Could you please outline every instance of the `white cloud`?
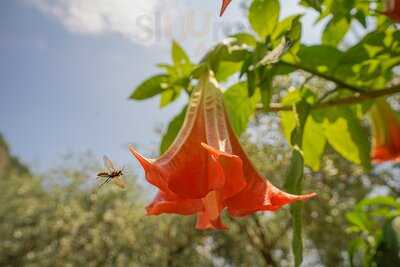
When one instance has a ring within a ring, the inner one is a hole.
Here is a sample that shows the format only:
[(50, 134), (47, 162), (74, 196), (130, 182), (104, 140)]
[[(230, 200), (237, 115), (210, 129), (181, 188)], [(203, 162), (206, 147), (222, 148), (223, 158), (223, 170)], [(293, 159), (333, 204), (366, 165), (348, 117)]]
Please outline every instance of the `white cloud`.
[(136, 43), (147, 45), (155, 45), (169, 49), (171, 40), (176, 40), (189, 50), (192, 57), (200, 57), (214, 44), (232, 33), (243, 30), (246, 26), (238, 10), (231, 6), (229, 12), (233, 12), (236, 16), (226, 16), (222, 18), (218, 16), (220, 1), (212, 0), (18, 0), (38, 9), (43, 13), (56, 19), (68, 30), (72, 32), (89, 35), (118, 34)]
[(157, 10), (161, 7), (165, 8), (164, 4), (164, 0), (25, 0), (36, 7), (43, 12), (56, 18), (70, 31), (85, 34), (94, 34), (117, 33), (136, 42), (143, 43), (150, 43), (154, 37), (154, 24)]

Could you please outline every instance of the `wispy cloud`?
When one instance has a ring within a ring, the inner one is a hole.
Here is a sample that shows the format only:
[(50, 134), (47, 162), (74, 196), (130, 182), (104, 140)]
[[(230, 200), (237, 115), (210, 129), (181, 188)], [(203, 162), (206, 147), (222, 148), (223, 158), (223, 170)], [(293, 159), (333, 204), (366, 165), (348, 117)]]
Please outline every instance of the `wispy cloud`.
[[(246, 25), (241, 16), (219, 18), (218, 13), (220, 1), (203, 0), (20, 0), (38, 9), (45, 14), (56, 18), (68, 30), (75, 33), (94, 35), (117, 33), (136, 43), (147, 45), (168, 45), (173, 38), (192, 50), (192, 56), (201, 56), (213, 44), (226, 36), (245, 29)], [(230, 13), (235, 9), (231, 8)]]
[(91, 34), (95, 35), (107, 33), (117, 33), (136, 42), (149, 42), (152, 33), (157, 10), (161, 7), (165, 0), (24, 0), (43, 12), (56, 18), (70, 31), (85, 34)]

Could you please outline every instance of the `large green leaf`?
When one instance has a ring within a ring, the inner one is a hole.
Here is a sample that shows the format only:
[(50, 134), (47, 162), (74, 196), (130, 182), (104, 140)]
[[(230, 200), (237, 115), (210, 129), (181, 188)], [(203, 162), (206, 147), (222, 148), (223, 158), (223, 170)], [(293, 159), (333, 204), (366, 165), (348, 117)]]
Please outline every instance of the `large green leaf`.
[[(313, 116), (309, 116), (309, 117), (305, 125), (303, 140), (303, 152), (305, 164), (311, 168), (315, 171), (318, 171), (320, 168), (321, 158), (325, 150), (326, 145), (327, 141), (324, 132), (323, 124), (315, 120)], [(281, 123), (282, 125), (283, 131), (287, 140), (290, 140), (290, 132), (294, 129), (295, 125), (295, 118), (293, 112), (280, 112)]]
[(322, 73), (331, 73), (335, 70), (339, 63), (343, 54), (342, 52), (333, 47), (322, 45), (316, 45), (314, 46), (302, 46), (299, 51), (298, 56), (301, 60), (298, 64), (303, 68), (309, 70), (316, 71)]
[[(333, 110), (317, 112), (313, 111), (309, 117), (305, 125), (303, 141), (303, 149), (305, 164), (309, 166), (315, 171), (319, 170), (321, 157), (324, 153), (327, 142), (340, 154), (345, 158), (357, 164), (362, 164), (367, 170), (370, 166), (370, 144), (366, 130), (362, 126), (360, 121), (352, 109), (348, 108), (338, 108)], [(281, 122), (285, 136), (289, 140), (289, 135), (295, 126), (295, 118), (293, 112), (280, 112)]]
[(160, 152), (161, 154), (165, 152), (170, 146), (174, 141), (179, 132), (179, 131), (183, 124), (185, 118), (186, 112), (187, 107), (185, 107), (177, 116), (172, 119), (169, 125), (165, 134), (163, 135), (162, 140), (160, 146)]
[(241, 67), (241, 63), (224, 61), (222, 62), (221, 62), (215, 75), (217, 80), (220, 82), (226, 82), (231, 76), (240, 71)]
[(275, 28), (279, 18), (280, 9), (280, 5), (279, 0), (254, 0), (249, 10), (249, 20), (252, 27), (255, 32), (262, 38), (272, 34)]
[(237, 83), (224, 92), (224, 100), (228, 115), (232, 126), (236, 134), (239, 135), (245, 131), (248, 125), (250, 119), (256, 110), (256, 106), (260, 98), (259, 94), (255, 94), (249, 98), (246, 83)]
[[(305, 125), (303, 139), (303, 149), (305, 164), (316, 171), (320, 169), (320, 161), (325, 149), (327, 142), (340, 154), (345, 158), (357, 164), (362, 164), (367, 170), (370, 166), (370, 144), (367, 132), (362, 126), (360, 120), (357, 116), (354, 109), (343, 107), (341, 108), (332, 109), (321, 111), (312, 111)], [(285, 137), (290, 141), (290, 133), (295, 127), (295, 113), (289, 112), (280, 112), (281, 123)], [(297, 102), (300, 95), (298, 90), (288, 95), (283, 101), (285, 105)]]
[(338, 108), (323, 112), (324, 120), (324, 133), (330, 145), (345, 158), (355, 163), (361, 164), (368, 169), (370, 166), (370, 144), (366, 130), (362, 127), (361, 122), (351, 108)]
[[(318, 112), (312, 112), (305, 123), (303, 135), (303, 143), (302, 150), (304, 158), (304, 163), (315, 171), (319, 171), (320, 167), (321, 158), (325, 150), (326, 145), (327, 141), (324, 134), (324, 130), (320, 115)], [(279, 112), (284, 135), (289, 142), (291, 141), (291, 134), (293, 130), (296, 126), (296, 120), (294, 112), (291, 111)], [(300, 100), (302, 96), (306, 94), (310, 100), (310, 102), (313, 102), (314, 95), (310, 92), (305, 92), (301, 93), (299, 89), (298, 91), (293, 91), (284, 98), (283, 101), (284, 105), (290, 105)]]
[(132, 99), (139, 100), (143, 100), (154, 96), (161, 93), (164, 89), (168, 88), (168, 75), (155, 75), (141, 83), (134, 91), (130, 97)]
[(320, 164), (322, 156), (325, 151), (327, 141), (324, 135), (323, 125), (319, 122), (315, 120), (313, 116), (309, 116), (305, 126), (303, 142), (303, 149), (305, 164), (312, 168), (314, 171), (318, 171), (320, 168)]

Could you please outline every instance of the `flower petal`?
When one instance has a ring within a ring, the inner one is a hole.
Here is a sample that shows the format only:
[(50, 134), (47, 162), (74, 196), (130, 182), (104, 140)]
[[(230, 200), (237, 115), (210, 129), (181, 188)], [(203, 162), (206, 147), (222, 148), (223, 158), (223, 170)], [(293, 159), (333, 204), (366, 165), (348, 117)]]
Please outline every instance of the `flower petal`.
[(387, 16), (396, 22), (400, 22), (400, 0), (386, 0), (386, 9), (382, 14)]
[(169, 189), (181, 197), (186, 198), (203, 198), (210, 192), (223, 186), (224, 182), (224, 178), (222, 174), (215, 165), (215, 159), (211, 158), (208, 152), (201, 147), (201, 143), (207, 141), (205, 107), (205, 101), (204, 97), (209, 85), (208, 79), (203, 79), (192, 94), (184, 124), (177, 138), (171, 148), (155, 162), (165, 176)]
[(220, 14), (221, 17), (224, 13), (226, 9), (231, 2), (233, 0), (223, 0), (221, 9)]
[(146, 180), (150, 183), (157, 187), (161, 190), (166, 191), (168, 191), (167, 185), (165, 180), (162, 176), (156, 165), (151, 160), (144, 157), (134, 149), (133, 145), (129, 145), (129, 150), (132, 155), (137, 159), (143, 168), (145, 172)]
[(203, 211), (203, 205), (201, 200), (191, 199), (181, 199), (177, 197), (166, 193), (161, 191), (160, 190), (154, 199), (146, 208), (148, 215), (157, 215), (165, 213), (169, 213), (185, 215), (191, 215)]
[(312, 193), (301, 195), (295, 195), (284, 192), (274, 186), (270, 183), (269, 182), (269, 186), (270, 194), (269, 192), (271, 204), (270, 210), (275, 210), (275, 206), (278, 210), (281, 206), (293, 203), (299, 201), (304, 201), (314, 197), (318, 194), (314, 193)]
[(242, 190), (247, 184), (243, 177), (243, 169), (242, 160), (237, 156), (226, 153), (218, 150), (204, 143), (200, 144), (208, 151), (211, 157), (215, 159), (216, 164), (215, 169), (221, 169), (222, 173), (224, 177), (223, 181), (224, 181), (223, 187), (219, 190), (222, 194), (222, 197), (224, 200), (236, 194)]
[(228, 211), (232, 216), (245, 216), (258, 211), (274, 211), (280, 208), (281, 206), (292, 203), (296, 201), (308, 199), (316, 195), (314, 193), (298, 196), (285, 193), (274, 186), (266, 179), (261, 176), (252, 164), (249, 158), (241, 146), (236, 136), (231, 127), (229, 127), (229, 135), (231, 139), (232, 149), (234, 154), (240, 157), (243, 163), (243, 167), (244, 177), (247, 183), (246, 187), (241, 192), (226, 200)]
[(400, 161), (400, 121), (390, 106), (385, 99), (379, 99), (371, 109), (370, 113), (372, 121), (372, 127), (373, 147), (371, 157), (374, 163), (382, 163), (388, 161)]
[(197, 219), (196, 228), (200, 230), (214, 229), (218, 229), (222, 230), (223, 229), (227, 229), (228, 227), (222, 223), (221, 218), (219, 217), (215, 220), (211, 220), (206, 212), (200, 212), (199, 214), (198, 212)]

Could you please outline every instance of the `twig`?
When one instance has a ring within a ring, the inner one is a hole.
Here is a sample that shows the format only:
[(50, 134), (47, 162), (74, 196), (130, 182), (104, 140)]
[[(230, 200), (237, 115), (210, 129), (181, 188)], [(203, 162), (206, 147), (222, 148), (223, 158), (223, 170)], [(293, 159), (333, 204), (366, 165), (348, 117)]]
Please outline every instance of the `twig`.
[[(360, 93), (356, 94), (356, 95), (344, 98), (336, 99), (316, 104), (311, 107), (312, 110), (329, 108), (338, 106), (349, 105), (360, 103), (365, 101), (374, 99), (386, 96), (394, 95), (395, 94), (400, 93), (400, 84), (389, 87), (385, 89)], [(269, 112), (273, 112), (288, 111), (292, 110), (292, 106), (283, 105), (274, 103), (270, 107)], [(262, 106), (257, 106), (257, 110), (263, 110)]]
[(319, 72), (311, 68), (310, 68), (300, 65), (294, 63), (290, 63), (285, 61), (280, 61), (281, 64), (298, 69), (300, 69), (316, 76), (318, 76), (326, 80), (331, 81), (337, 84), (338, 86), (343, 87), (355, 92), (362, 93), (367, 91), (367, 89), (357, 87), (353, 85), (347, 83), (335, 77)]

